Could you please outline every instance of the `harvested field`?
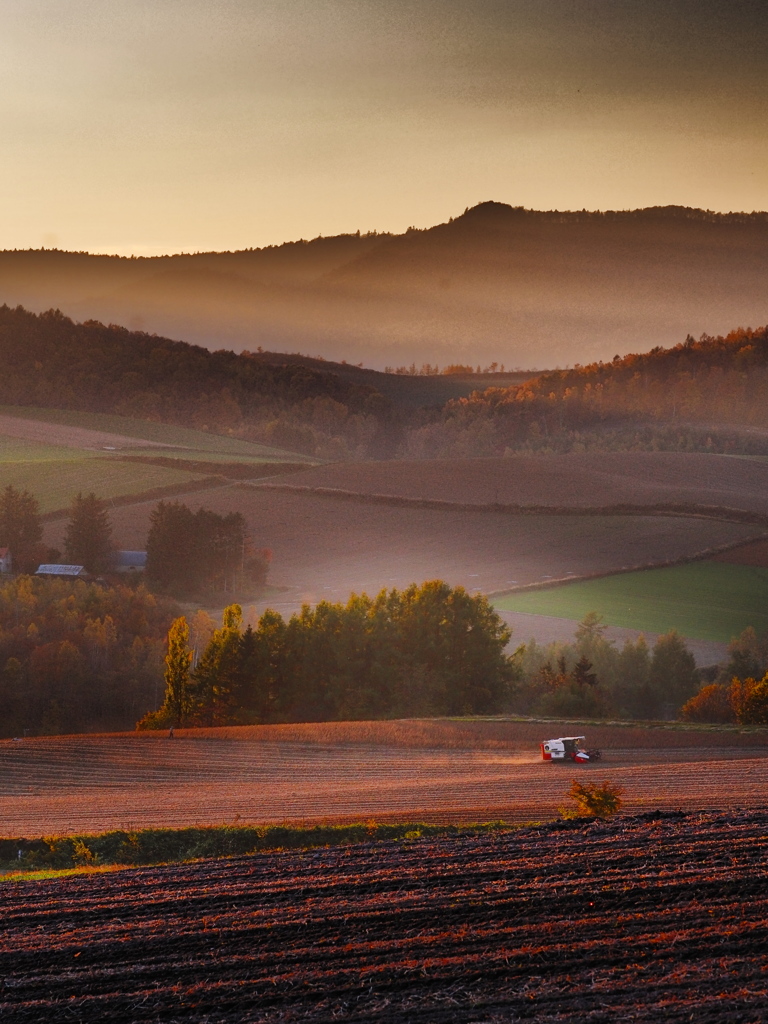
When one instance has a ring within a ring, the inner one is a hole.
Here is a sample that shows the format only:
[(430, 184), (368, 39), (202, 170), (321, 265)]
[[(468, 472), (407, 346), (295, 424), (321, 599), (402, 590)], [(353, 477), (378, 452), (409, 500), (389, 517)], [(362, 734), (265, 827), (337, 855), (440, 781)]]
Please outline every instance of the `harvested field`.
[(290, 484), (312, 487), (330, 487), (362, 494), (483, 504), (493, 503), (571, 507), (672, 504), (719, 506), (768, 514), (768, 461), (697, 453), (659, 452), (623, 452), (533, 456), (515, 455), (505, 458), (349, 463), (318, 467), (292, 477)]
[[(353, 503), (307, 493), (291, 494), (238, 485), (184, 498), (192, 508), (202, 504), (219, 512), (240, 511), (245, 516), (255, 545), (273, 550), (270, 584), (286, 589), (277, 610), (291, 610), (303, 601), (312, 603), (323, 598), (345, 601), (351, 591), (374, 593), (384, 587), (403, 587), (414, 581), (439, 578), (472, 591), (492, 592), (550, 577), (591, 574), (693, 556), (698, 552), (760, 536), (762, 527), (700, 519), (637, 517), (556, 517), (516, 516), (500, 513), (403, 508)], [(143, 548), (154, 501), (113, 512), (114, 534), (117, 545), (130, 549)], [(46, 532), (47, 543), (61, 547), (63, 523)]]
[[(460, 822), (495, 819), (526, 821), (556, 816), (573, 773), (624, 785), (629, 809), (679, 808), (698, 809), (760, 805), (768, 784), (768, 734), (704, 730), (645, 729), (551, 723), (344, 723), (179, 732), (172, 741), (162, 733), (48, 738), (0, 742), (0, 827), (4, 836), (99, 831), (107, 829), (213, 824), (237, 820), (242, 824), (290, 821), (413, 820)], [(581, 768), (543, 763), (539, 758), (538, 743), (549, 736), (574, 731), (587, 734), (589, 744), (604, 747), (604, 761)]]
[(767, 811), (621, 819), (605, 823), (561, 823), (516, 831), (242, 857), (39, 882), (7, 883), (2, 890), (7, 921), (0, 937), (1, 1014), (17, 1024), (67, 1020), (225, 1022), (332, 1021), (429, 1024), (499, 1024), (527, 1020), (551, 1024), (604, 1024), (615, 1021), (715, 1024), (759, 1024), (768, 1001)]
[(172, 446), (165, 443), (59, 423), (53, 423), (13, 416), (0, 413), (0, 435), (24, 440), (76, 449), (101, 451), (107, 446), (119, 449), (152, 448), (167, 448)]

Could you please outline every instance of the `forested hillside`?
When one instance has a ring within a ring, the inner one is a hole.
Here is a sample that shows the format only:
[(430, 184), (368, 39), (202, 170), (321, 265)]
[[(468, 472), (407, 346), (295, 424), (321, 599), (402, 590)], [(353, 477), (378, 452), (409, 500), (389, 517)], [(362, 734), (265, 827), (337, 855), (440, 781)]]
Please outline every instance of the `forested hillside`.
[[(676, 346), (533, 376), (496, 373), (433, 373), (386, 373), (296, 356), (208, 349), (94, 321), (77, 323), (53, 310), (39, 315), (0, 306), (0, 352), (5, 370), (0, 377), (0, 404), (106, 412), (202, 428), (328, 459), (432, 458), (446, 456), (496, 456), (514, 452), (650, 449), (758, 453), (768, 449), (768, 328), (738, 329), (725, 336), (690, 338)], [(505, 386), (486, 386), (495, 379)]]
[(738, 329), (723, 337), (702, 336), (698, 341), (689, 336), (685, 342), (666, 350), (658, 346), (647, 353), (546, 373), (513, 387), (487, 389), (450, 402), (433, 422), (411, 431), (407, 444), (410, 456), (427, 457), (455, 454), (493, 455), (511, 451), (579, 451), (591, 449), (656, 449), (762, 453), (768, 449), (768, 326), (757, 329)]
[(724, 332), (736, 326), (765, 322), (765, 294), (768, 277), (768, 213), (720, 214), (680, 207), (611, 212), (541, 212), (486, 201), (444, 224), (399, 235), (353, 234), (235, 252), (182, 254), (148, 258), (129, 258), (45, 250), (0, 252), (0, 301), (41, 311), (55, 306), (80, 321), (95, 318), (198, 343), (210, 348), (296, 350), (378, 367), (430, 363), (502, 364), (530, 369), (612, 358), (614, 354), (672, 345), (690, 333)]

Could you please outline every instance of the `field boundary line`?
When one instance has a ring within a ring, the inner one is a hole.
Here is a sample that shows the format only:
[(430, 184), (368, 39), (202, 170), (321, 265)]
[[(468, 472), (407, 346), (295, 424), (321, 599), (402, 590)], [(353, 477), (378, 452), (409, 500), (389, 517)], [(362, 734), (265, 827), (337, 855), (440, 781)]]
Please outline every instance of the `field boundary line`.
[[(203, 490), (207, 490), (232, 485), (232, 479), (220, 476), (208, 477), (182, 484), (159, 487), (143, 492), (118, 496), (106, 500), (111, 507), (122, 507), (141, 503), (155, 499), (178, 496)], [(66, 518), (70, 515), (70, 508), (64, 508), (41, 513), (40, 520), (44, 522), (51, 522)]]
[(671, 568), (699, 561), (706, 561), (716, 555), (768, 539), (768, 532), (758, 536), (743, 540), (733, 541), (715, 547), (707, 548), (695, 553), (661, 561), (599, 571), (592, 573), (559, 577), (544, 581), (538, 581), (500, 590), (486, 592), (486, 596), (491, 599), (524, 592), (544, 590), (561, 586), (568, 583), (573, 583), (665, 568)]
[(725, 506), (713, 505), (662, 503), (643, 505), (627, 503), (599, 506), (526, 505), (496, 502), (488, 503), (454, 502), (442, 499), (418, 498), (380, 493), (369, 493), (329, 487), (275, 483), (244, 483), (238, 485), (250, 488), (333, 498), (359, 503), (421, 508), (445, 511), (475, 512), (517, 515), (562, 516), (590, 516), (601, 517), (612, 516), (669, 517), (711, 519), (768, 527), (768, 514)]

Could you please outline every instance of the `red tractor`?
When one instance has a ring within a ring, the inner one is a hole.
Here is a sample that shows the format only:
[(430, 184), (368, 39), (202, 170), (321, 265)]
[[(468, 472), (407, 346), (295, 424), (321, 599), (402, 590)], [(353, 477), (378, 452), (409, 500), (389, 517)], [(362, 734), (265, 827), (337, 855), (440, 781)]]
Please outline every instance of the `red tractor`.
[(569, 760), (578, 763), (586, 763), (600, 759), (601, 751), (594, 749), (584, 749), (581, 745), (585, 739), (584, 735), (551, 739), (540, 743), (543, 761), (565, 761)]

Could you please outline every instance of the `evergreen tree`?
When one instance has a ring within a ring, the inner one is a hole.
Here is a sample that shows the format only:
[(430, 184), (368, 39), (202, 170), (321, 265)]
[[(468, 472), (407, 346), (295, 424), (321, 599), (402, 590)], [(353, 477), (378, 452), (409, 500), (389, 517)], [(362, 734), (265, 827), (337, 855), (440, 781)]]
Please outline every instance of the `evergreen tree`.
[(147, 546), (147, 576), (163, 589), (183, 598), (207, 591), (230, 594), (245, 583), (264, 583), (268, 564), (268, 552), (252, 553), (249, 548), (245, 521), (241, 513), (230, 513), (223, 516), (202, 507), (195, 512), (180, 502), (169, 503), (161, 501), (151, 514)]
[(41, 544), (42, 534), (39, 505), (35, 497), (25, 489), (20, 491), (8, 484), (0, 496), (0, 547), (9, 547), (11, 554), (13, 571), (19, 573), (33, 573), (45, 553)]
[(650, 682), (651, 656), (645, 638), (641, 634), (633, 644), (628, 638), (618, 656), (617, 667), (617, 680), (613, 695), (619, 714), (632, 718), (654, 717), (655, 711), (655, 699), (651, 693)]
[(222, 628), (214, 631), (194, 673), (195, 716), (199, 724), (214, 726), (224, 725), (238, 719), (238, 698), (242, 691), (241, 627), (242, 621), (242, 610), (239, 605), (233, 604), (224, 609)]
[(695, 659), (675, 629), (660, 637), (655, 644), (651, 661), (649, 680), (650, 704), (649, 710), (654, 717), (674, 717), (683, 704), (697, 692), (698, 686)]
[(110, 522), (107, 507), (104, 501), (92, 492), (85, 497), (80, 492), (74, 500), (70, 510), (70, 518), (65, 535), (65, 556), (70, 564), (83, 565), (89, 573), (98, 573), (106, 571), (110, 565), (112, 548), (111, 543), (112, 528)]
[(195, 515), (187, 506), (177, 502), (170, 503), (161, 501), (150, 515), (150, 527), (147, 539), (147, 565), (146, 570), (148, 578), (165, 590), (179, 595), (193, 593), (198, 589), (200, 570), (199, 560), (201, 554), (199, 548)]

